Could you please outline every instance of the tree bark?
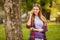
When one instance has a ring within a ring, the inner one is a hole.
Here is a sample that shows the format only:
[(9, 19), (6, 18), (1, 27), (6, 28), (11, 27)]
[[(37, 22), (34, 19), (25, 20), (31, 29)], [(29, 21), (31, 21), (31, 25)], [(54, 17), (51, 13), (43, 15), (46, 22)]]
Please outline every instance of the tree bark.
[(5, 24), (4, 22), (5, 26), (6, 36), (6, 40), (23, 40), (22, 30), (21, 23), (20, 13), (22, 12), (20, 12), (21, 6), (21, 0), (5, 0), (4, 3), (5, 15)]

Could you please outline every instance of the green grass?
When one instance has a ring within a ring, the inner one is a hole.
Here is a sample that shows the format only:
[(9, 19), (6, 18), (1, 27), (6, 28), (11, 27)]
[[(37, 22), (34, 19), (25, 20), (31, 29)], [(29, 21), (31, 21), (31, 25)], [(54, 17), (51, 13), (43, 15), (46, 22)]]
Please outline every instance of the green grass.
[[(47, 38), (49, 40), (60, 40), (60, 23), (49, 23), (48, 26), (48, 31), (46, 32)], [(24, 40), (28, 40), (29, 36), (30, 36), (29, 33), (30, 32), (29, 29), (27, 29), (25, 24), (22, 24), (23, 34), (23, 38)], [(2, 23), (0, 26), (0, 40), (6, 40), (5, 36), (5, 32), (4, 29), (5, 31), (4, 26)]]
[(0, 24), (0, 40), (5, 40), (6, 39), (5, 36), (5, 30), (4, 32), (5, 28), (4, 30), (4, 25)]
[(54, 24), (56, 23), (48, 25), (48, 32), (46, 33), (47, 35), (47, 39), (50, 40), (60, 40), (60, 24), (56, 24), (58, 23)]

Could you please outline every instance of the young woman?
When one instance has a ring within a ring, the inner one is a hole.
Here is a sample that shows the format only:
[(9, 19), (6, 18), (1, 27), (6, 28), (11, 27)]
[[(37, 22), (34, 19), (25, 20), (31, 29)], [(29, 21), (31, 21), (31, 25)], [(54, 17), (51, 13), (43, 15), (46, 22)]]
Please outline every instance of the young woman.
[(46, 19), (42, 14), (42, 10), (40, 5), (38, 4), (34, 4), (32, 9), (29, 13), (27, 20), (27, 24), (26, 22), (27, 28), (29, 28), (31, 30), (29, 40), (47, 40), (46, 37), (45, 33), (47, 30), (47, 23)]

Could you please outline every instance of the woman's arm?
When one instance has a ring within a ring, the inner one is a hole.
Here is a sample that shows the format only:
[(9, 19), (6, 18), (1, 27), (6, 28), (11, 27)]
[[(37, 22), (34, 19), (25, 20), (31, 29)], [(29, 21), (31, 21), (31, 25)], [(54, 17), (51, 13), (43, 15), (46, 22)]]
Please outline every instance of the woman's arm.
[(41, 32), (46, 32), (47, 31), (47, 27), (43, 28), (45, 29), (40, 28), (42, 29), (31, 28), (31, 30)]
[(29, 14), (28, 18), (26, 19), (28, 19), (26, 24), (27, 28), (28, 28), (32, 27), (32, 23), (31, 25), (32, 20), (32, 16), (33, 14), (31, 10), (29, 13)]
[(36, 31), (43, 32), (43, 29), (35, 29)]
[(30, 16), (27, 22), (27, 25), (31, 25), (31, 16)]
[(43, 32), (44, 30), (45, 29), (40, 29), (32, 28), (30, 29), (34, 31)]
[(44, 27), (40, 29), (32, 28), (33, 31), (45, 32), (48, 30), (47, 26), (44, 26)]
[(31, 17), (28, 17), (28, 19), (26, 25), (27, 28), (31, 28), (32, 27), (31, 22)]

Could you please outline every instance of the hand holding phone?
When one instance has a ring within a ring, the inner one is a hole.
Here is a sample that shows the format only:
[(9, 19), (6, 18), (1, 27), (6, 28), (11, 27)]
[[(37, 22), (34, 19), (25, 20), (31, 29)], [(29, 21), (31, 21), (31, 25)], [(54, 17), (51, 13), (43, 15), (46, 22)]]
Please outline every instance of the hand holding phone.
[(32, 10), (29, 12), (31, 17), (32, 15), (33, 17), (33, 10)]

